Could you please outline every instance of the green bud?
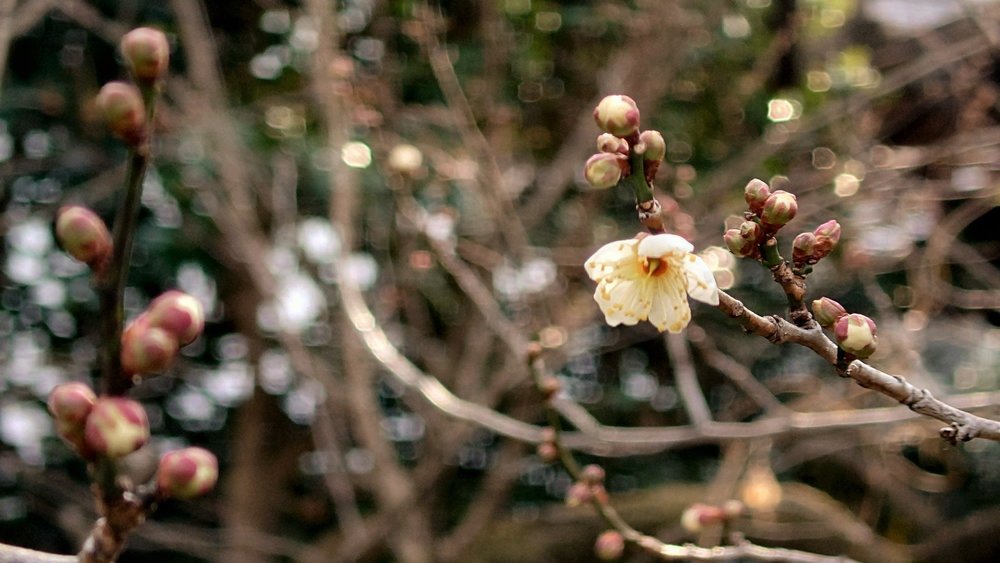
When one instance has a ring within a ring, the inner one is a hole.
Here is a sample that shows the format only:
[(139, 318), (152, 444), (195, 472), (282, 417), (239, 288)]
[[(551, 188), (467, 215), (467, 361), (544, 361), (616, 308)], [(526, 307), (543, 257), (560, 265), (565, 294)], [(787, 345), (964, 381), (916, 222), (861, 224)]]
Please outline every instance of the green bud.
[(812, 308), (814, 319), (822, 326), (828, 328), (832, 327), (839, 319), (847, 314), (846, 309), (839, 303), (827, 297), (822, 297), (812, 302)]

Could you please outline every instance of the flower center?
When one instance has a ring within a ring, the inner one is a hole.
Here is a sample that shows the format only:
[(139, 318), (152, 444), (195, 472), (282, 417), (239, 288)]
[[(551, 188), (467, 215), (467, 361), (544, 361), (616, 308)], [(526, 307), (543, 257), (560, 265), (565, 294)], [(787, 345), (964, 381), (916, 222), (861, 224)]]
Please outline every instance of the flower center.
[(654, 258), (645, 258), (641, 264), (641, 268), (647, 277), (656, 277), (665, 273), (669, 268), (669, 264), (667, 260)]

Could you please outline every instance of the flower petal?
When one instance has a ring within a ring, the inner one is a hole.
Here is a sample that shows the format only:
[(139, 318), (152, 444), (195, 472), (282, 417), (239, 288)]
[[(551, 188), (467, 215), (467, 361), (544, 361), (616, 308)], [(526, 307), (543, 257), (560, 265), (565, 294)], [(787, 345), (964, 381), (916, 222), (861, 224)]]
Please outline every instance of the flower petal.
[(633, 325), (646, 318), (649, 305), (642, 297), (641, 280), (633, 280), (621, 278), (606, 278), (600, 282), (594, 296), (595, 300), (604, 314), (606, 322), (611, 326), (616, 326), (620, 324)]
[(699, 256), (692, 254), (688, 254), (684, 259), (684, 270), (687, 286), (687, 291), (690, 296), (695, 299), (711, 305), (718, 305), (719, 301), (717, 285), (713, 273), (706, 263)]
[(666, 275), (656, 280), (655, 287), (651, 293), (651, 304), (648, 319), (659, 331), (667, 330), (673, 333), (680, 332), (689, 322), (691, 318), (690, 308), (684, 286), (684, 279), (679, 275)]
[(636, 252), (637, 241), (633, 239), (614, 241), (604, 245), (599, 249), (585, 262), (584, 266), (587, 273), (593, 280), (598, 281), (609, 275), (627, 275), (633, 270), (637, 271), (639, 267)]
[(638, 244), (637, 252), (639, 256), (649, 258), (661, 258), (673, 254), (679, 254), (681, 255), (692, 252), (693, 246), (686, 240), (678, 235), (668, 234), (659, 234), (645, 237)]

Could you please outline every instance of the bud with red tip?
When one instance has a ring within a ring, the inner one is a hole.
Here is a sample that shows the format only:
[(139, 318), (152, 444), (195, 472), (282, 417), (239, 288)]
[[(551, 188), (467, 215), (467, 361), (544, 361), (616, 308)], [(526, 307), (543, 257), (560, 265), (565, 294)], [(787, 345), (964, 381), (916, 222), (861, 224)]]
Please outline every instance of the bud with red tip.
[(536, 454), (543, 462), (548, 463), (555, 462), (559, 457), (558, 447), (553, 442), (541, 442), (536, 449)]
[(174, 335), (181, 346), (191, 343), (200, 335), (204, 327), (204, 310), (200, 302), (192, 296), (177, 290), (171, 290), (162, 294), (152, 301), (146, 312), (150, 326), (163, 329)]
[(166, 37), (163, 32), (149, 27), (140, 27), (129, 32), (122, 38), (120, 46), (126, 64), (135, 79), (142, 82), (155, 82), (164, 76), (169, 65), (170, 48)]
[(724, 235), (724, 241), (731, 252), (737, 256), (746, 257), (752, 256), (757, 252), (757, 248), (760, 243), (763, 232), (759, 224), (753, 221), (745, 221), (741, 224), (740, 229), (729, 229)]
[(822, 327), (829, 328), (833, 326), (839, 319), (847, 314), (846, 309), (839, 303), (827, 297), (822, 297), (812, 302), (812, 309), (814, 318)]
[(840, 348), (858, 358), (863, 359), (867, 358), (875, 352), (877, 345), (877, 328), (875, 322), (867, 316), (855, 313), (843, 316), (834, 323), (834, 335)]
[(597, 137), (597, 149), (601, 152), (620, 154), (628, 154), (629, 147), (628, 142), (609, 133), (603, 133)]
[(604, 131), (623, 138), (633, 134), (638, 130), (640, 115), (638, 108), (634, 100), (624, 95), (611, 95), (602, 99), (595, 109), (593, 114), (598, 126)]
[(110, 259), (113, 245), (111, 235), (104, 221), (92, 211), (84, 207), (78, 206), (61, 207), (57, 212), (55, 227), (56, 238), (64, 250), (75, 259), (85, 263), (95, 270), (100, 268)]
[(697, 533), (703, 530), (705, 526), (715, 524), (723, 521), (726, 517), (725, 513), (721, 508), (700, 503), (696, 503), (685, 509), (681, 516), (681, 525), (688, 533)]
[(818, 227), (813, 231), (816, 238), (816, 244), (813, 253), (814, 260), (818, 261), (830, 254), (839, 241), (841, 234), (841, 225), (835, 220), (829, 220)]
[(132, 84), (116, 81), (104, 85), (97, 96), (97, 104), (104, 116), (106, 122), (113, 133), (130, 145), (137, 146), (147, 138), (145, 108), (140, 91)]
[(218, 478), (218, 463), (216, 458), (212, 453), (205, 449), (197, 447), (190, 447), (166, 453), (161, 459), (156, 478), (157, 493), (162, 497), (172, 497), (182, 499), (188, 499), (206, 494), (214, 488)]
[(796, 196), (783, 190), (777, 190), (770, 195), (766, 200), (760, 215), (762, 222), (773, 230), (776, 230), (791, 221), (795, 216), (797, 212), (797, 207)]
[(177, 337), (168, 330), (152, 325), (148, 312), (140, 316), (125, 329), (122, 336), (121, 359), (122, 369), (126, 375), (141, 375), (161, 372), (169, 366), (177, 355), (179, 344)]
[(87, 419), (93, 409), (97, 397), (88, 385), (80, 382), (71, 382), (58, 385), (50, 392), (47, 403), (48, 409), (55, 421), (57, 433), (80, 454), (86, 456), (87, 449), (84, 440), (84, 431)]
[(770, 190), (767, 184), (761, 180), (754, 179), (749, 182), (745, 188), (744, 197), (750, 211), (758, 215), (762, 212), (765, 203), (770, 195)]
[(92, 452), (112, 458), (120, 458), (137, 450), (148, 441), (150, 433), (147, 415), (141, 404), (133, 400), (121, 397), (101, 397), (95, 403), (85, 425), (85, 442)]
[(817, 242), (816, 237), (812, 232), (803, 232), (796, 236), (793, 241), (792, 254), (793, 265), (798, 268), (815, 263), (814, 257), (814, 253)]
[(589, 464), (582, 468), (580, 475), (581, 481), (591, 486), (595, 486), (602, 485), (604, 482), (606, 474), (604, 469), (598, 465), (594, 464)]
[(622, 535), (618, 531), (612, 530), (607, 530), (598, 536), (595, 542), (594, 550), (599, 559), (606, 561), (618, 560), (624, 552), (625, 545), (625, 541)]
[(589, 484), (578, 481), (572, 484), (568, 489), (565, 498), (565, 502), (568, 507), (575, 507), (589, 503), (594, 499), (594, 495)]
[(595, 188), (602, 189), (613, 187), (618, 183), (622, 175), (622, 166), (624, 162), (624, 156), (603, 152), (592, 155), (585, 164), (585, 177), (588, 183)]

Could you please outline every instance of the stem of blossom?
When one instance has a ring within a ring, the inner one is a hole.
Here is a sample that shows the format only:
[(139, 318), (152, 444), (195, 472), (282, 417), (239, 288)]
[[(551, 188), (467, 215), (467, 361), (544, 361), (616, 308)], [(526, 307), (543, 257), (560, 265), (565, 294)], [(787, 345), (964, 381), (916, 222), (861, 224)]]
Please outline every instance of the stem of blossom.
[(772, 269), (779, 266), (785, 262), (778, 249), (777, 239), (772, 236), (767, 236), (760, 246), (761, 261), (767, 268)]
[(795, 325), (805, 327), (812, 322), (812, 317), (805, 305), (804, 300), (806, 289), (805, 277), (795, 272), (792, 268), (783, 258), (778, 250), (777, 239), (773, 236), (768, 236), (760, 246), (761, 261), (772, 273), (773, 278), (782, 288), (786, 296), (789, 306), (789, 318)]
[[(143, 143), (129, 150), (124, 197), (117, 211), (113, 226), (113, 251), (111, 261), (94, 282), (100, 299), (102, 341), (100, 360), (100, 365), (103, 393), (114, 396), (123, 395), (131, 385), (131, 381), (123, 377), (121, 367), (121, 340), (124, 317), (123, 299), (135, 230), (141, 202), (142, 185), (150, 155), (151, 130)], [(146, 126), (152, 128), (158, 87), (141, 88), (147, 115)]]

